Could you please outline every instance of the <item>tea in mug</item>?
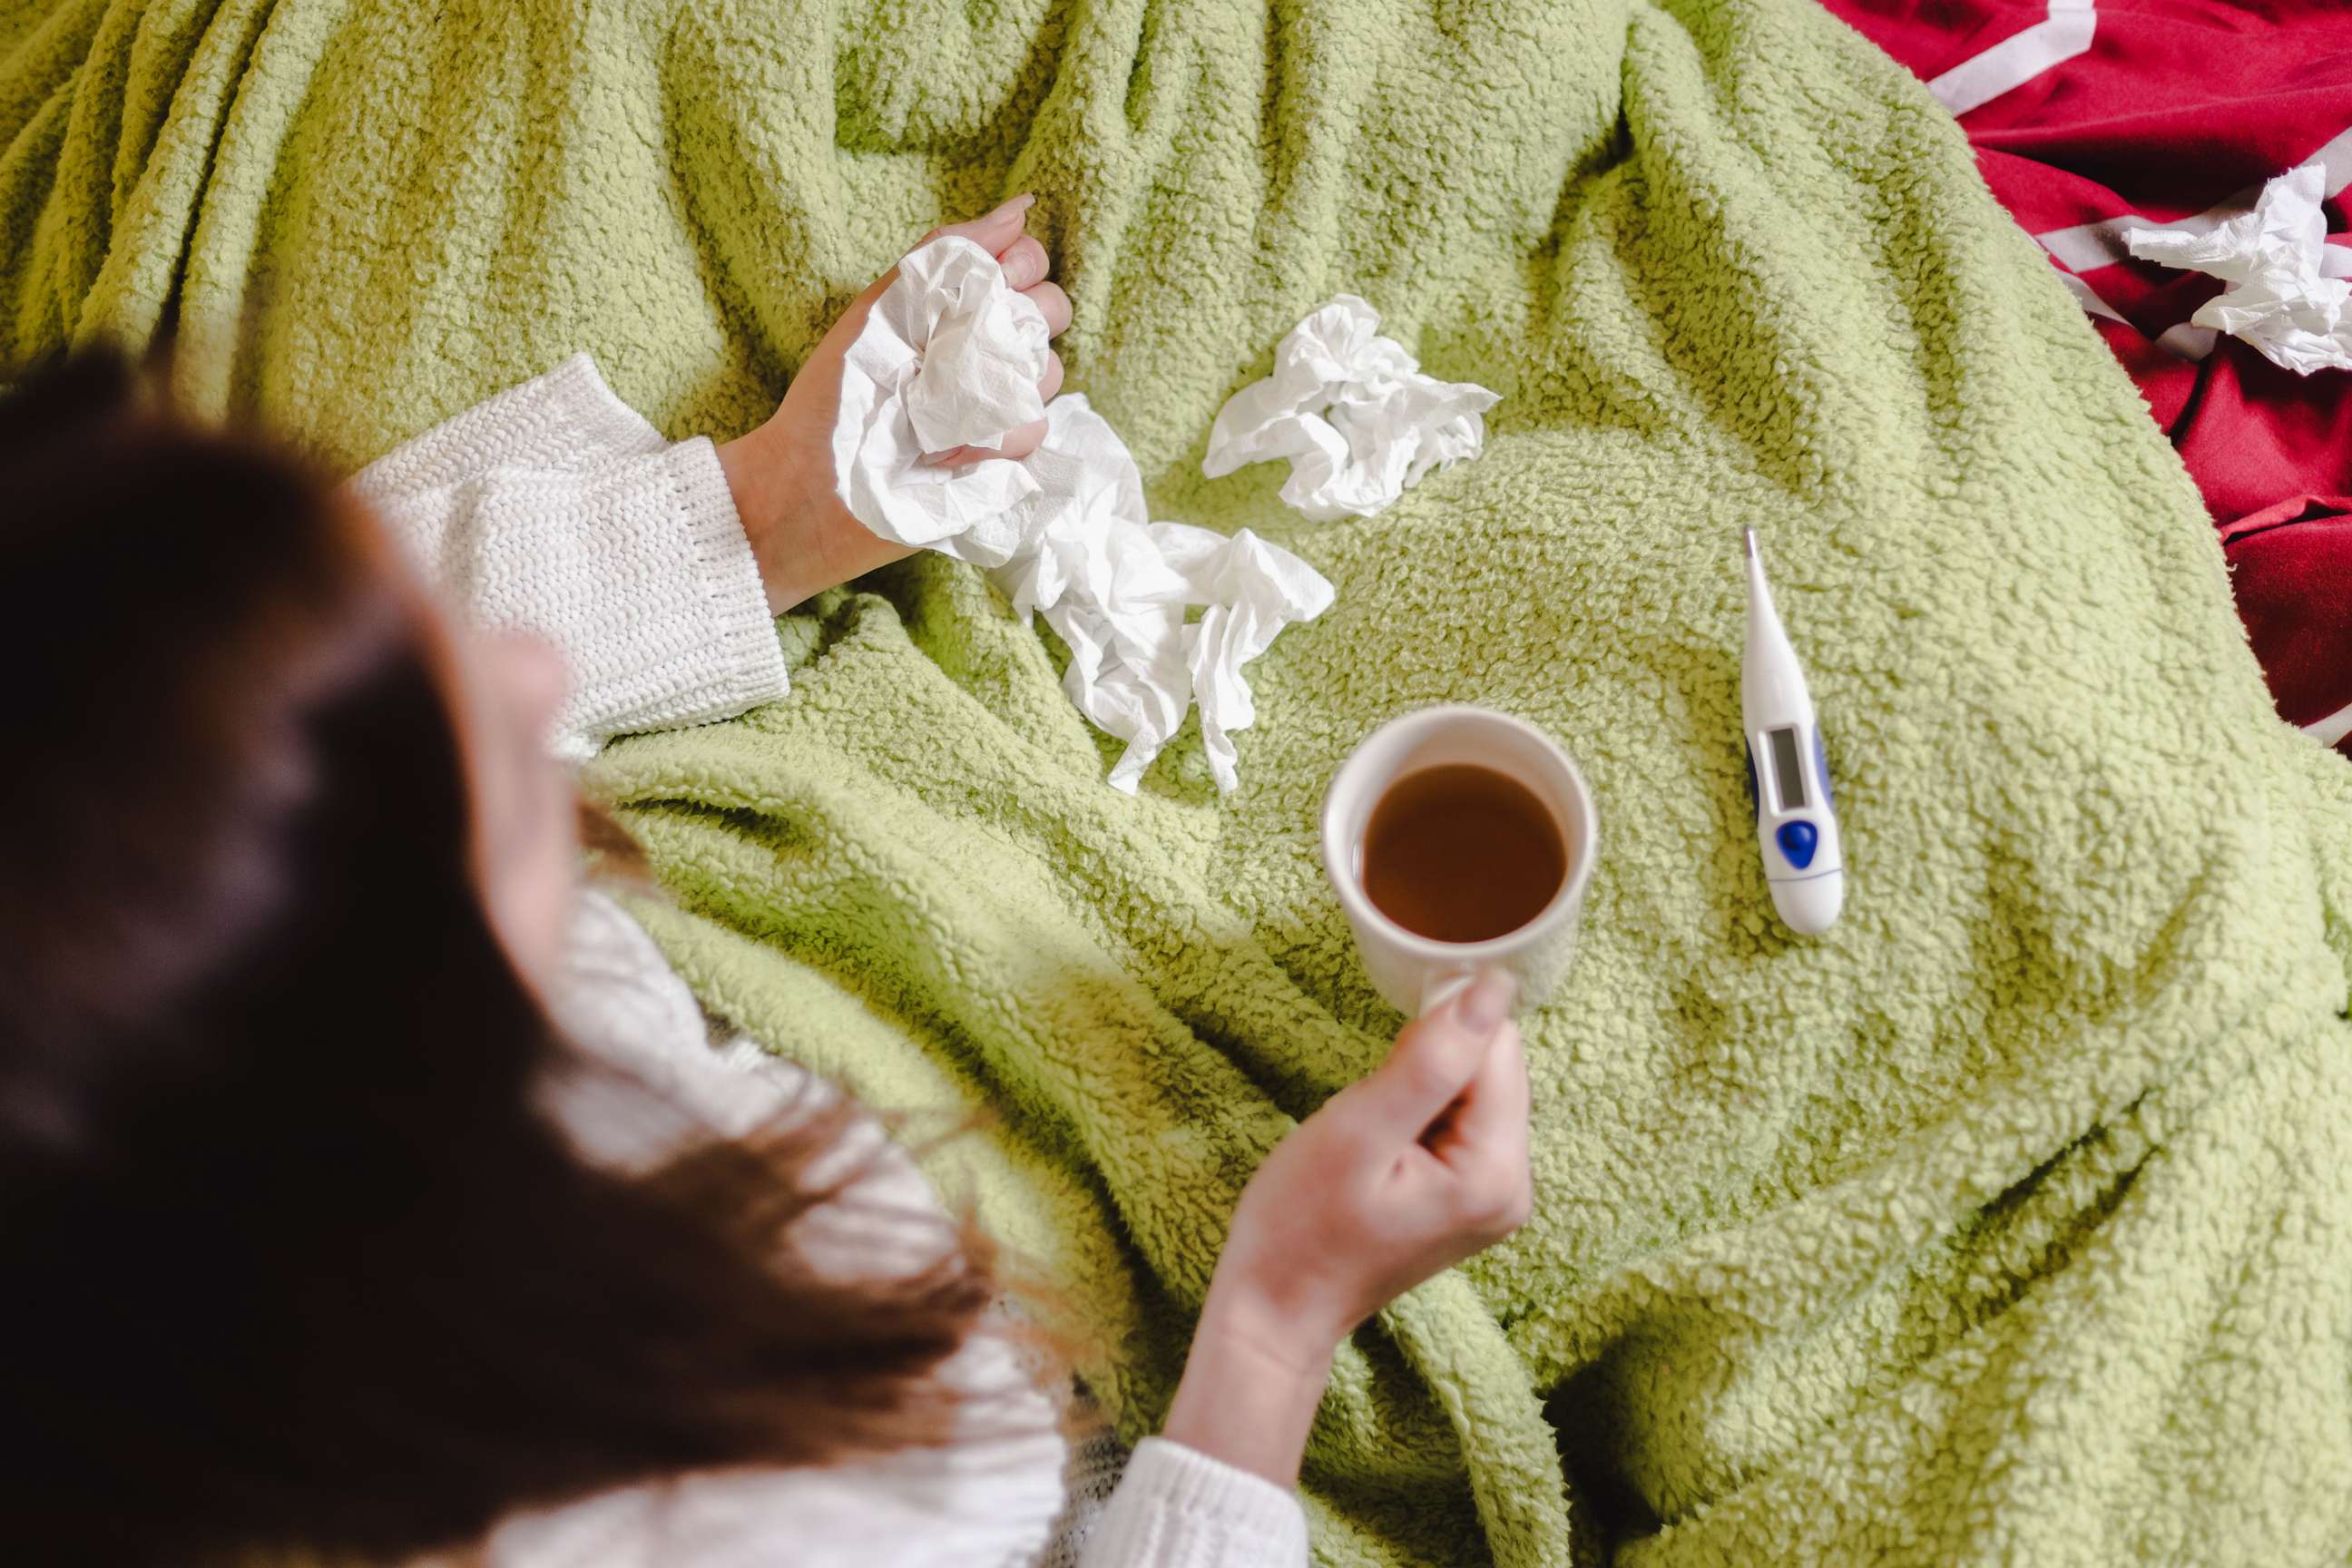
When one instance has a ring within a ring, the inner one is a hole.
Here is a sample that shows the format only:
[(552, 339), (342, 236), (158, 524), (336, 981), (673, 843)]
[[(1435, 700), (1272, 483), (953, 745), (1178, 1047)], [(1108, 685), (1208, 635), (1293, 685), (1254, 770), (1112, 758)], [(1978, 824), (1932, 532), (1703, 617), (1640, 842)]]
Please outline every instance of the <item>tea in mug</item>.
[(1397, 778), (1374, 806), (1363, 841), (1361, 880), (1365, 893), (1382, 914), (1410, 931), (1440, 942), (1467, 944), (1506, 935), (1538, 917), (1559, 891), (1568, 873), (1567, 847), (1554, 816), (1536, 795), (1508, 774), (1476, 764), (1445, 764), (1421, 769)]

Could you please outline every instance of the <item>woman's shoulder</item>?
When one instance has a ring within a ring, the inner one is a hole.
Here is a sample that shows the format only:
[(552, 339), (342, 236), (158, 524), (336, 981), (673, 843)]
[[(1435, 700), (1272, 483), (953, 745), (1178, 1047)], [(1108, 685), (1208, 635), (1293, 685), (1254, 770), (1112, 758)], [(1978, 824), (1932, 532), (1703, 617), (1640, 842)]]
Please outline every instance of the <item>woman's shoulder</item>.
[[(804, 1118), (835, 1115), (845, 1099), (839, 1089), (742, 1036), (715, 1029), (648, 934), (614, 898), (591, 889), (581, 895), (567, 940), (564, 972), (550, 1009), (591, 1070), (562, 1072), (542, 1086), (541, 1101), (583, 1153), (601, 1163), (625, 1170), (648, 1170), (699, 1141), (739, 1138)], [(838, 1198), (811, 1208), (793, 1222), (792, 1237), (818, 1270), (839, 1279), (880, 1279), (922, 1272), (961, 1239), (919, 1166), (876, 1117), (859, 1112), (842, 1120), (836, 1139), (804, 1173), (816, 1188), (840, 1187)]]
[[(509, 1518), (491, 1534), (478, 1560), (488, 1568), (730, 1568), (785, 1563), (880, 1568), (919, 1564), (1028, 1564), (1044, 1550), (1063, 1505), (1066, 1452), (1058, 1404), (1044, 1388), (1001, 1317), (973, 1334), (941, 1369), (942, 1381), (963, 1396), (952, 1443), (822, 1467), (708, 1473), (615, 1490), (562, 1507)], [(549, 1111), (590, 1158), (625, 1168), (648, 1169), (701, 1139), (740, 1137), (782, 1119), (835, 1110), (840, 1091), (741, 1037), (714, 1040), (699, 1006), (640, 925), (610, 896), (591, 890), (578, 901), (559, 995), (549, 1000), (560, 1025), (596, 1070), (564, 1074), (544, 1091)], [(841, 1183), (840, 1194), (795, 1218), (792, 1242), (821, 1271), (844, 1279), (880, 1279), (929, 1268), (959, 1236), (916, 1163), (873, 1116), (856, 1117), (808, 1173), (820, 1185)]]
[(580, 1059), (554, 1077), (542, 1089), (542, 1105), (592, 1160), (623, 1169), (646, 1169), (699, 1139), (740, 1137), (787, 1118), (831, 1107), (839, 1100), (832, 1087), (740, 1035), (715, 1030), (684, 981), (673, 971), (651, 937), (614, 898), (591, 887), (578, 895), (565, 938), (562, 969), (546, 998), (550, 1012)]
[(950, 1370), (971, 1395), (970, 1430), (952, 1445), (816, 1468), (715, 1473), (614, 1491), (558, 1509), (509, 1519), (493, 1532), (478, 1561), (486, 1568), (767, 1568), (784, 1562), (804, 1568), (1014, 1567), (1034, 1563), (1046, 1549), (1063, 1509), (1066, 1449), (1050, 1401), (1031, 1381), (1011, 1340), (983, 1332), (959, 1351)]

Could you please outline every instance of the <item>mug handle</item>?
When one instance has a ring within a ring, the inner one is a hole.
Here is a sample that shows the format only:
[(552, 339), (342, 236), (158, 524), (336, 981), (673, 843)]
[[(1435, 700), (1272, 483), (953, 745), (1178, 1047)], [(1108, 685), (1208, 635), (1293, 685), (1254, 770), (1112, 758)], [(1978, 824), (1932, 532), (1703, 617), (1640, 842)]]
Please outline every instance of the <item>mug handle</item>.
[(1416, 1016), (1425, 1017), (1458, 997), (1489, 970), (1485, 968), (1435, 969), (1423, 980), (1419, 1008)]

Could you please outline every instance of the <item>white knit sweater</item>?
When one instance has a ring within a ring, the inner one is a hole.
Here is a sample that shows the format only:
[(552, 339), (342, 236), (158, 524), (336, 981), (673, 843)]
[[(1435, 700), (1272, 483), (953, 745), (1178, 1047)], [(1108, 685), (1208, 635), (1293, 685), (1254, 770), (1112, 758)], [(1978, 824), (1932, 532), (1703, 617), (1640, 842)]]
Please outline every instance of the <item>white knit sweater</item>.
[[(455, 417), (373, 464), (352, 482), (449, 599), (478, 625), (535, 632), (564, 651), (574, 680), (556, 749), (580, 759), (616, 734), (718, 721), (786, 694), (788, 680), (757, 571), (713, 444), (704, 438), (672, 445), (608, 389), (586, 356), (581, 356)], [(1135, 1450), (1109, 1500), (1066, 1509), (1067, 1455), (1050, 1424), (1052, 1405), (1003, 1339), (983, 1332), (957, 1353), (947, 1373), (1003, 1435), (832, 1468), (683, 1478), (503, 1521), (486, 1545), (488, 1568), (742, 1568), (789, 1563), (806, 1568), (1016, 1567), (1047, 1560), (1095, 1568), (1285, 1568), (1307, 1562), (1304, 1516), (1292, 1493), (1177, 1444), (1149, 1438)], [(551, 1109), (591, 1156), (626, 1167), (656, 1158), (698, 1131), (745, 1131), (810, 1087), (806, 1079), (743, 1039), (713, 1051), (693, 997), (620, 907), (592, 892), (578, 910), (558, 1012), (572, 1036), (662, 1088), (677, 1118), (667, 1128), (597, 1113), (592, 1090), (551, 1091)], [(870, 1219), (855, 1227), (820, 1223), (796, 1239), (822, 1267), (877, 1274), (919, 1266), (926, 1226), (876, 1228)], [(870, 1177), (906, 1206), (937, 1205), (910, 1160), (892, 1150)], [(1099, 1474), (1115, 1448), (1098, 1442), (1081, 1454), (1078, 1470)]]

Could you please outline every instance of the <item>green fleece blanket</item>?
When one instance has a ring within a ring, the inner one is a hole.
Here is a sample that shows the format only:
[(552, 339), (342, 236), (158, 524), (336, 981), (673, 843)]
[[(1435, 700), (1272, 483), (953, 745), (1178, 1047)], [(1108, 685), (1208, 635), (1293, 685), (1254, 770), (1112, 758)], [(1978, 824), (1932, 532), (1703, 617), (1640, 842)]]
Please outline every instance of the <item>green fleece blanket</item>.
[[(678, 894), (656, 931), (713, 1006), (883, 1107), (993, 1112), (934, 1163), (1087, 1332), (1080, 1370), (1129, 1436), (1160, 1416), (1236, 1191), (1286, 1128), (1378, 1059), (1398, 1020), (1370, 993), (1313, 853), (1319, 787), (1365, 729), (1415, 704), (1472, 699), (1532, 717), (1573, 749), (1598, 795), (1603, 851), (1570, 984), (1529, 1019), (1539, 1205), (1521, 1236), (1400, 1301), (1344, 1351), (1306, 1466), (1318, 1552), (1326, 1563), (2320, 1563), (2352, 1553), (2352, 772), (2273, 717), (2194, 491), (2074, 305), (1979, 185), (1960, 136), (1914, 81), (1803, 0), (1467, 4), (901, 0), (882, 7), (373, 0), (0, 3), (0, 364), (18, 368), (71, 341), (179, 336), (185, 390), (204, 408), (254, 412), (346, 466), (579, 349), (671, 432), (730, 434), (757, 419), (845, 299), (929, 225), (1030, 187), (1076, 310), (1071, 375), (1134, 446), (1160, 517), (1260, 530), (1320, 567), (1339, 601), (1254, 668), (1262, 721), (1241, 739), (1241, 793), (1216, 796), (1191, 731), (1128, 799), (1102, 784), (1111, 753), (1057, 689), (1055, 650), (964, 567), (923, 558), (779, 622), (798, 667), (789, 700), (726, 726), (622, 742), (596, 768)], [(1372, 519), (1310, 526), (1278, 504), (1279, 467), (1199, 477), (1211, 416), (1304, 312), (1344, 289), (1366, 295), (1434, 373), (1501, 391), (1487, 452)], [(1794, 941), (1769, 917), (1738, 737), (1738, 524), (1758, 528), (1824, 717), (1850, 864), (1847, 913), (1823, 939)]]

